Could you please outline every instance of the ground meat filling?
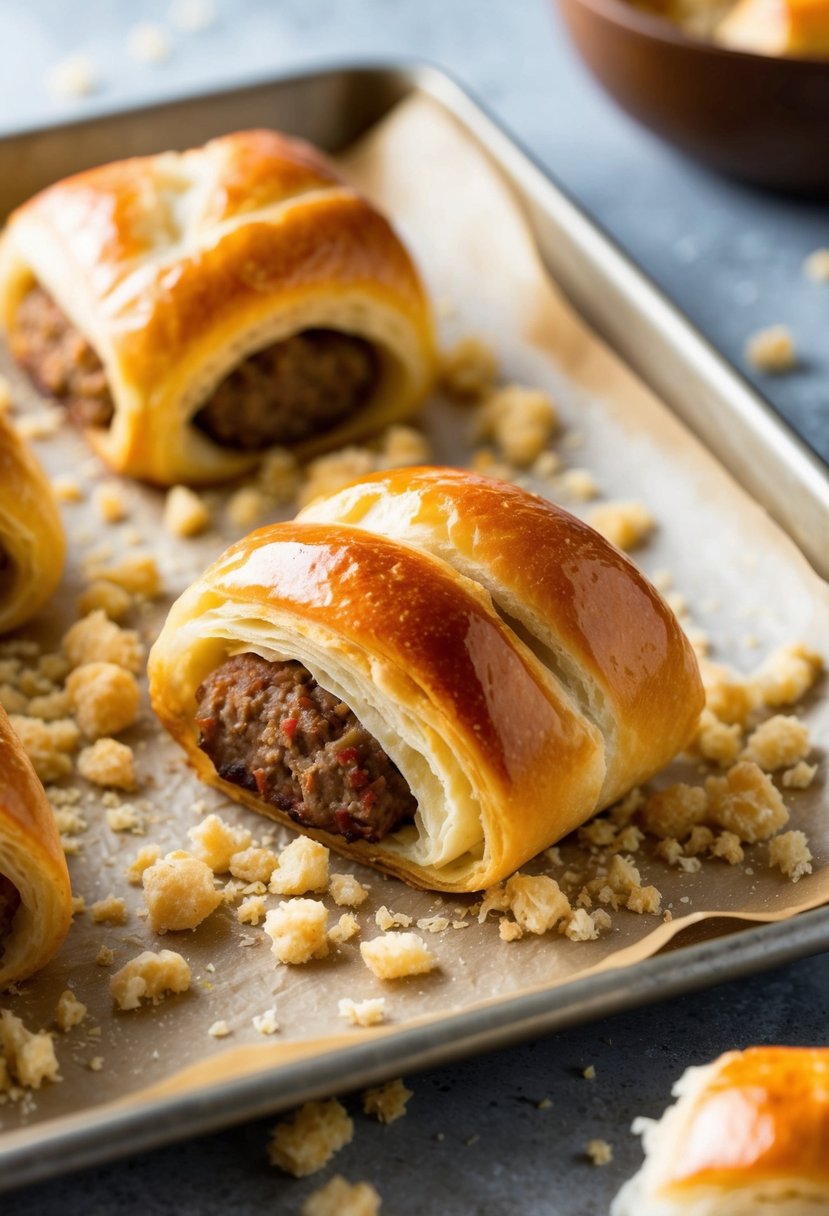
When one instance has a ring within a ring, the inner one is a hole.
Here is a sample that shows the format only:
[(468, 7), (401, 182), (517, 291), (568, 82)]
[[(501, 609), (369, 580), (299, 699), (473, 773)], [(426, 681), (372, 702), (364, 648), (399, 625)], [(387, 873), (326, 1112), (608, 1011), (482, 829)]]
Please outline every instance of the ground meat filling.
[(38, 287), (33, 287), (23, 298), (16, 313), (10, 337), (11, 350), (14, 357), (25, 369), (41, 391), (56, 398), (66, 406), (70, 419), (80, 427), (107, 427), (112, 419), (113, 407), (104, 370), (97, 353), (75, 328), (48, 294)]
[(257, 450), (278, 444), (292, 444), (331, 429), (367, 400), (376, 385), (378, 370), (375, 351), (367, 342), (351, 336), (323, 329), (304, 331), (251, 355), (227, 376), (204, 407), (195, 416), (194, 423), (220, 445), (245, 450)]
[(20, 898), (18, 890), (8, 878), (0, 874), (0, 958), (3, 953), (5, 941), (11, 929), (14, 918), (20, 904)]
[[(325, 329), (308, 329), (249, 356), (225, 378), (192, 421), (219, 445), (251, 452), (278, 444), (290, 444), (331, 429), (367, 400), (378, 382), (378, 361), (374, 348), (361, 339)], [(65, 404), (71, 420), (78, 426), (106, 428), (112, 420), (113, 406), (105, 372), (98, 356), (46, 292), (35, 286), (23, 297), (16, 314), (11, 335), (11, 351), (41, 390)]]
[(347, 705), (322, 688), (299, 662), (270, 662), (248, 653), (232, 657), (215, 670), (198, 689), (196, 721), (200, 731), (199, 746), (208, 754), (221, 778), (250, 790), (300, 823), (351, 839), (378, 841), (414, 816), (417, 804), (404, 778), (373, 736), (361, 725)]

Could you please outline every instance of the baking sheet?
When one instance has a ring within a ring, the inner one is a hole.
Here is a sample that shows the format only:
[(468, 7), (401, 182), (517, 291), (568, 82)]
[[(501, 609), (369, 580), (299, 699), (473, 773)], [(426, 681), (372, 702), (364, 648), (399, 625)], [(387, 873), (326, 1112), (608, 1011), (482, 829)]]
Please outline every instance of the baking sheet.
[[(232, 909), (221, 910), (195, 933), (154, 938), (139, 918), (141, 891), (127, 886), (122, 871), (142, 843), (156, 842), (165, 850), (187, 846), (186, 829), (211, 809), (281, 844), (291, 835), (235, 807), (188, 777), (176, 748), (155, 733), (148, 709), (142, 725), (125, 737), (136, 745), (143, 789), (128, 800), (139, 807), (147, 836), (115, 834), (106, 827), (100, 792), (88, 791), (81, 808), (89, 824), (71, 864), (75, 889), (90, 903), (111, 893), (126, 897), (131, 915), (125, 928), (94, 926), (80, 916), (59, 959), (6, 1004), (35, 1028), (49, 1025), (59, 992), (70, 985), (91, 1010), (85, 1023), (57, 1041), (63, 1083), (40, 1090), (34, 1102), (0, 1109), (6, 1145), (36, 1138), (41, 1121), (108, 1103), (136, 1107), (153, 1096), (179, 1094), (347, 1044), (364, 1035), (384, 1039), (405, 1027), (463, 1012), (632, 962), (651, 954), (682, 927), (714, 914), (761, 920), (779, 919), (829, 899), (829, 841), (821, 780), (808, 792), (787, 795), (794, 821), (809, 833), (817, 873), (794, 886), (765, 868), (763, 846), (749, 851), (744, 867), (708, 864), (697, 874), (681, 875), (639, 853), (643, 880), (660, 886), (674, 921), (616, 913), (612, 935), (593, 943), (574, 944), (555, 935), (502, 944), (494, 924), (425, 935), (441, 966), (433, 975), (384, 986), (365, 969), (354, 943), (326, 961), (289, 969), (276, 966), (260, 929), (237, 925)], [(483, 154), (439, 105), (422, 98), (403, 104), (348, 161), (348, 174), (392, 214), (415, 250), (440, 308), (445, 338), (475, 331), (499, 349), (507, 378), (549, 389), (565, 421), (557, 448), (569, 463), (591, 469), (606, 497), (640, 498), (661, 522), (659, 532), (640, 555), (647, 571), (668, 568), (722, 657), (746, 669), (780, 641), (803, 640), (820, 650), (829, 616), (828, 592), (789, 542), (656, 401), (579, 323), (547, 281), (514, 201)], [(71, 564), (58, 600), (37, 633), (52, 646), (72, 620), (84, 563), (148, 549), (157, 553), (168, 593), (139, 620), (148, 641), (155, 634), (169, 602), (238, 531), (226, 526), (197, 541), (174, 541), (160, 530), (161, 495), (124, 483), (130, 516), (122, 525), (102, 526), (89, 502), (65, 508), (72, 542)], [(144, 948), (180, 949), (194, 969), (193, 991), (153, 1009), (114, 1015), (108, 993), (109, 973)], [(446, 901), (336, 860), (335, 869), (357, 873), (371, 888), (371, 900), (359, 912), (364, 937), (374, 936), (373, 913), (382, 904), (417, 918), (446, 912)], [(469, 453), (469, 411), (435, 400), (425, 421), (437, 461), (464, 463)], [(52, 474), (72, 472), (91, 483), (109, 479), (78, 436), (65, 427), (38, 448)], [(337, 1015), (337, 1000), (385, 995), (390, 1022), (374, 1031), (347, 1029)], [(818, 689), (806, 713), (821, 753), (829, 736), (829, 710)], [(280, 1032), (266, 1041), (251, 1025), (251, 1017), (276, 1004)], [(98, 968), (93, 960), (101, 942), (117, 951), (113, 969)], [(206, 1031), (219, 1018), (231, 1026), (231, 1037), (214, 1041)], [(555, 874), (579, 856), (568, 844), (562, 868), (535, 865)], [(43, 408), (21, 384), (18, 398), (35, 410)], [(450, 899), (450, 918), (469, 901)], [(225, 493), (211, 497), (219, 520)], [(100, 1072), (87, 1067), (95, 1056), (104, 1060)], [(689, 775), (678, 768), (663, 779)]]

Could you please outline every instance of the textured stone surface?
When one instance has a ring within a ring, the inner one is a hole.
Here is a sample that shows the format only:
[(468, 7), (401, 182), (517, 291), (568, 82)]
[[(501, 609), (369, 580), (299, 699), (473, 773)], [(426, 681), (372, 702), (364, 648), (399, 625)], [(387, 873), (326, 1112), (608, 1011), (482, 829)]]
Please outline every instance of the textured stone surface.
[[(829, 452), (829, 290), (804, 279), (802, 259), (818, 245), (829, 245), (829, 219), (826, 208), (755, 193), (711, 176), (672, 153), (613, 109), (575, 61), (551, 6), (536, 0), (217, 0), (218, 23), (202, 34), (173, 34), (173, 54), (162, 66), (136, 65), (126, 53), (126, 30), (138, 20), (166, 21), (166, 3), (32, 0), (29, 4), (0, 3), (5, 68), (0, 79), (0, 124), (6, 128), (214, 85), (332, 57), (423, 57), (445, 66), (485, 102), (684, 308), (717, 346), (742, 367), (743, 342), (755, 329), (779, 321), (791, 325), (804, 358), (804, 369), (781, 379), (751, 377), (826, 458)], [(140, 1216), (162, 1214), (297, 1213), (304, 1197), (334, 1171), (376, 1183), (389, 1216), (601, 1216), (618, 1185), (639, 1163), (638, 1143), (627, 1130), (635, 1113), (658, 1114), (669, 1100), (671, 1084), (687, 1065), (749, 1042), (826, 1042), (829, 959), (823, 958), (411, 1079), (414, 1094), (407, 1117), (386, 1128), (358, 1114), (359, 1102), (349, 1100), (358, 1125), (355, 1140), (318, 1179), (294, 1182), (268, 1167), (264, 1149), (270, 1120), (29, 1190), (14, 1199), (17, 1216)], [(44, 82), (51, 64), (77, 50), (86, 51), (101, 70), (102, 88), (85, 102), (62, 105), (49, 97)], [(582, 1147), (596, 1136), (613, 1144), (615, 1160), (603, 1169), (587, 1164)], [(592, 1062), (597, 1080), (585, 1081), (580, 1073)]]

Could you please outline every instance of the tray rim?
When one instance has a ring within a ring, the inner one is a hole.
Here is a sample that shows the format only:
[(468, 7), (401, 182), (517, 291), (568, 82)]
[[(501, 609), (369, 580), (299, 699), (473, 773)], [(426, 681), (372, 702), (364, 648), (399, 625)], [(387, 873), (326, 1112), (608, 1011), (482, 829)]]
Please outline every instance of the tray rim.
[[(275, 1113), (315, 1097), (347, 1092), (403, 1072), (410, 1073), (686, 993), (772, 968), (829, 948), (829, 907), (821, 907), (780, 922), (762, 923), (694, 945), (677, 945), (640, 962), (596, 973), (553, 988), (505, 999), (382, 1036), (356, 1036), (354, 1045), (267, 1069), (263, 1073), (216, 1084), (173, 1097), (161, 1097), (121, 1112), (111, 1102), (0, 1135), (0, 1194), (73, 1171)], [(216, 102), (232, 94), (345, 74), (395, 78), (407, 96), (421, 91), (435, 98), (469, 129), (498, 166), (514, 181), (504, 157), (520, 171), (522, 189), (533, 192), (542, 209), (554, 200), (643, 296), (665, 326), (677, 327), (686, 342), (736, 394), (742, 409), (755, 415), (782, 448), (782, 458), (817, 492), (829, 511), (829, 474), (823, 462), (774, 407), (718, 351), (642, 269), (477, 97), (444, 69), (423, 59), (364, 57), (325, 61), (203, 90), (176, 92), (143, 104), (100, 108), (62, 120), (0, 131), (0, 143), (91, 124), (113, 117), (148, 116), (169, 106)]]

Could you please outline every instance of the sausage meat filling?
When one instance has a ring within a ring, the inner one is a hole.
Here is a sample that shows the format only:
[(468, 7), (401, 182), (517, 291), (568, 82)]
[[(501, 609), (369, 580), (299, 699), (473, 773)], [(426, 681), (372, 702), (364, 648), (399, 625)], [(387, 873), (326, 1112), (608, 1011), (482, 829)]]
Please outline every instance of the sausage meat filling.
[(15, 916), (20, 904), (20, 898), (18, 890), (8, 878), (0, 873), (0, 956), (2, 956), (4, 945), (12, 926)]
[[(194, 417), (194, 424), (221, 446), (252, 452), (274, 445), (294, 443), (330, 430), (368, 399), (376, 385), (379, 372), (377, 355), (371, 344), (350, 335), (323, 329), (308, 329), (254, 353), (232, 370)], [(23, 297), (16, 314), (11, 335), (11, 351), (41, 390), (63, 403), (77, 426), (107, 428), (113, 416), (113, 405), (103, 367), (96, 352), (74, 327), (47, 293), (36, 286)]]
[(199, 742), (222, 778), (255, 793), (262, 799), (291, 816), (298, 823), (352, 839), (379, 841), (414, 816), (417, 804), (405, 780), (375, 738), (362, 726), (348, 706), (320, 686), (298, 661), (270, 662), (247, 652), (231, 658), (210, 674), (197, 691)]

